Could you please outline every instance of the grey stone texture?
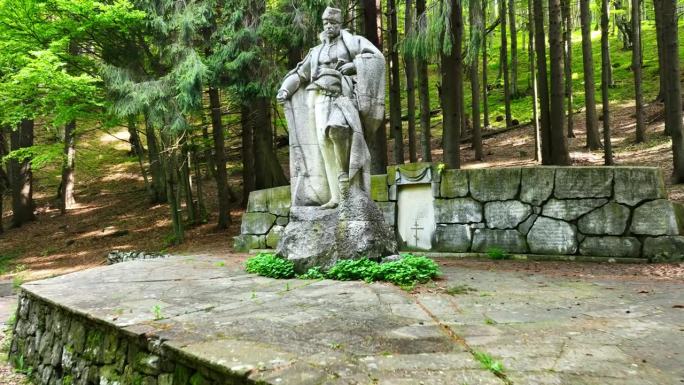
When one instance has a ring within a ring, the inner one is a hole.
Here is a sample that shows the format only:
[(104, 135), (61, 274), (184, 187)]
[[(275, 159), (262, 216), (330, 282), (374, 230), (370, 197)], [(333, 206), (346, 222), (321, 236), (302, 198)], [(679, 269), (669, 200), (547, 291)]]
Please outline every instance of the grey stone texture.
[(556, 169), (554, 196), (559, 199), (574, 198), (608, 198), (612, 196), (613, 168), (607, 167), (560, 167)]
[(526, 235), (528, 234), (531, 228), (539, 216), (538, 214), (532, 214), (523, 222), (519, 225), (517, 229), (521, 234)]
[(553, 192), (555, 173), (555, 168), (549, 167), (534, 167), (530, 168), (523, 168), (521, 172), (521, 185), (520, 200), (533, 205), (540, 205), (548, 199)]
[(661, 199), (667, 199), (667, 193), (663, 176), (661, 169), (653, 167), (616, 167), (614, 170), (614, 180), (615, 200), (619, 203), (634, 206), (646, 200)]
[(241, 235), (234, 237), (234, 249), (237, 251), (241, 251), (245, 252), (250, 250), (259, 249), (264, 249), (266, 246), (266, 235), (261, 235), (241, 234)]
[(275, 227), (274, 225), (266, 236), (265, 241), (267, 247), (270, 248), (274, 248), (277, 246), (278, 242), (280, 239), (285, 228), (286, 227), (282, 226), (276, 225)]
[[(657, 168), (641, 167), (543, 167), (497, 169), (443, 170), (425, 163), (389, 167), (387, 175), (372, 176), (372, 194), (391, 232), (396, 230), (398, 183), (430, 183), (434, 200), (435, 224), (467, 225), (470, 237), (465, 237), (464, 226), (456, 226), (437, 229), (433, 236), (433, 251), (460, 252), (471, 249), (475, 229), (517, 229), (534, 253), (605, 256), (620, 255), (653, 259), (659, 252), (666, 256), (671, 254), (680, 236), (684, 235), (684, 211), (681, 206), (666, 200), (662, 171)], [(267, 219), (277, 205), (270, 203), (274, 196), (286, 196), (288, 189), (282, 189), (281, 194), (257, 191), (251, 195), (248, 212), (261, 214)], [(244, 233), (236, 239), (235, 246), (239, 249), (267, 247), (264, 234)], [(276, 226), (287, 225), (288, 216), (277, 216)], [(634, 237), (644, 244), (635, 256)], [(250, 223), (251, 231), (263, 231), (255, 223)], [(643, 242), (648, 236), (658, 240), (649, 241), (649, 248)], [(530, 231), (539, 219), (543, 219), (534, 232)], [(248, 221), (254, 222), (254, 216), (247, 216)], [(613, 237), (622, 237), (619, 242)]]
[(396, 226), (396, 220), (397, 202), (376, 202), (376, 204), (383, 215), (384, 220), (387, 225), (393, 228)]
[(440, 196), (443, 198), (454, 198), (465, 197), (468, 193), (469, 189), (468, 184), (468, 172), (464, 170), (443, 170), (440, 187)]
[(543, 207), (542, 215), (567, 221), (572, 221), (593, 210), (608, 203), (608, 199), (580, 199), (566, 200), (550, 199)]
[(622, 235), (626, 229), (630, 214), (630, 209), (626, 206), (613, 202), (611, 202), (591, 212), (578, 220), (578, 230), (584, 234), (602, 235), (600, 234), (611, 235)]
[(241, 234), (251, 234), (260, 235), (267, 234), (275, 222), (277, 217), (273, 214), (267, 213), (256, 212), (254, 213), (247, 213), (243, 214), (241, 228)]
[(527, 218), (532, 214), (532, 209), (530, 205), (514, 200), (507, 201), (501, 201), (489, 202), (484, 205), (484, 209), (485, 219), (488, 227), (494, 229), (514, 229)]
[(481, 222), (483, 217), (482, 212), (482, 204), (470, 198), (457, 198), (455, 199), (435, 199), (434, 203), (435, 221), (437, 223), (470, 223)]
[(684, 211), (680, 205), (662, 199), (644, 203), (635, 209), (630, 230), (633, 234), (648, 235), (677, 235), (684, 234)]
[(296, 271), (302, 273), (313, 267), (329, 268), (338, 261), (344, 259), (356, 259), (364, 257), (377, 260), (384, 256), (396, 254), (397, 247), (394, 235), (385, 223), (383, 214), (375, 203), (361, 190), (353, 186), (343, 190), (343, 196), (338, 209), (325, 209), (314, 206), (292, 207), (289, 225), (282, 231), (275, 253), (294, 262)]
[(651, 238), (646, 238), (644, 242), (644, 257), (648, 258), (656, 262), (679, 262), (684, 261), (684, 236), (661, 236), (663, 237)]
[[(198, 256), (139, 261), (108, 266), (25, 284), (11, 348), (13, 360), (23, 355), (25, 365), (32, 368), (32, 378), (37, 385), (63, 385), (65, 375), (75, 384), (98, 382), (85, 380), (96, 373), (100, 384), (182, 384), (347, 385), (354, 384), (417, 385), (506, 384), (481, 366), (471, 352), (482, 352), (503, 364), (505, 378), (512, 384), (613, 385), (651, 385), (678, 384), (684, 376), (681, 358), (684, 353), (684, 336), (681, 331), (681, 310), (672, 306), (680, 303), (684, 285), (678, 280), (622, 279), (574, 275), (569, 277), (530, 271), (442, 265), (442, 276), (436, 285), (409, 293), (389, 284), (329, 281), (273, 280), (246, 274), (237, 265), (215, 266), (218, 259)], [(68, 350), (59, 370), (52, 370), (56, 365), (43, 364), (54, 349), (39, 350), (36, 346), (49, 345), (51, 333), (52, 346), (66, 345), (71, 322), (83, 324), (83, 350)], [(101, 342), (102, 355), (86, 355), (89, 337), (95, 329), (105, 337), (90, 337), (91, 343)], [(156, 303), (162, 306), (163, 319), (156, 319), (151, 309)], [(446, 290), (459, 287), (468, 288), (459, 295)]]
[(510, 200), (516, 198), (520, 188), (521, 172), (521, 168), (503, 168), (499, 169), (469, 169), (468, 173), (470, 192), (473, 198), (482, 202), (498, 200)]
[(635, 258), (640, 256), (641, 250), (641, 244), (637, 238), (633, 237), (625, 237), (608, 236), (604, 237), (586, 237), (580, 245), (579, 253), (583, 255), (613, 257), (624, 257)]
[(531, 252), (535, 254), (573, 254), (577, 251), (578, 245), (576, 234), (576, 230), (573, 225), (563, 221), (543, 217), (539, 217), (535, 222), (527, 236), (527, 241)]
[(473, 236), (472, 251), (477, 252), (487, 252), (493, 248), (500, 248), (507, 252), (516, 253), (525, 253), (529, 251), (524, 236), (516, 230), (503, 230), (481, 229), (476, 229)]
[(461, 225), (457, 224), (449, 225), (441, 224), (436, 227), (433, 244), (435, 249), (439, 251), (458, 252), (465, 252), (469, 251), (472, 238), (471, 230), (469, 225)]

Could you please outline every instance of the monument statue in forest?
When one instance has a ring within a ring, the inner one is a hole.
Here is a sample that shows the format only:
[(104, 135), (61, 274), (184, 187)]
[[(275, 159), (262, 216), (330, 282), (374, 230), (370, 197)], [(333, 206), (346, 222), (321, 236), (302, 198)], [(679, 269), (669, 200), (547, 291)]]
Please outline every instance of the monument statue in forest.
[(320, 35), (321, 44), (311, 49), (303, 61), (287, 74), (277, 94), (278, 101), (283, 103), (290, 136), (290, 166), (292, 197), (290, 220), (278, 244), (277, 253), (294, 261), (299, 271), (315, 266), (327, 267), (342, 259), (365, 257), (378, 258), (396, 251), (396, 243), (393, 234), (385, 223), (382, 214), (370, 197), (370, 154), (366, 140), (373, 137), (384, 118), (385, 60), (381, 51), (366, 39), (341, 29), (343, 15), (339, 9), (328, 7), (323, 14), (324, 31)]

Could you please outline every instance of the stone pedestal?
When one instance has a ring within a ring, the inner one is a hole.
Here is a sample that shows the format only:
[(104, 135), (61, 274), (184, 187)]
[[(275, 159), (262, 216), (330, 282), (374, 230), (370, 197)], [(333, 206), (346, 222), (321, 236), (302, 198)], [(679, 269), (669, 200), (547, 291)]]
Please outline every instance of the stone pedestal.
[(365, 257), (376, 260), (388, 255), (396, 254), (397, 248), (394, 233), (384, 220), (382, 213), (366, 193), (357, 187), (343, 188), (343, 198), (337, 209), (324, 209), (312, 206), (292, 206), (290, 212), (290, 220), (282, 234), (276, 250), (278, 255), (285, 257), (295, 263), (295, 270), (301, 274), (310, 268), (318, 266), (326, 269), (343, 259), (357, 259)]

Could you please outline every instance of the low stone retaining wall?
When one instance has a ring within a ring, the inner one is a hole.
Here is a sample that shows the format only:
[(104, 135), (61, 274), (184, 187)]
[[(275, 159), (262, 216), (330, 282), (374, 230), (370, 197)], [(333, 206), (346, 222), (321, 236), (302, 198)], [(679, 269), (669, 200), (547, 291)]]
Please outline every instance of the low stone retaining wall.
[[(377, 175), (372, 177), (372, 197), (383, 211), (387, 223), (396, 230), (402, 250), (414, 249), (437, 252), (488, 252), (495, 248), (511, 253), (555, 255), (577, 255), (619, 258), (643, 258), (653, 261), (684, 260), (684, 209), (681, 205), (668, 201), (662, 172), (659, 168), (639, 167), (544, 167), (458, 170), (443, 170), (429, 163), (389, 167), (387, 175)], [(289, 207), (289, 185), (275, 189), (256, 191), (251, 194), (247, 211), (243, 218), (241, 235), (235, 238), (235, 246), (238, 250), (275, 248), (279, 233), (286, 224)]]
[(145, 338), (144, 329), (137, 335), (74, 313), (22, 291), (20, 296), (10, 353), (10, 360), (16, 368), (26, 372), (34, 384), (49, 385), (172, 385), (254, 384), (244, 378), (236, 378), (199, 363), (184, 355), (163, 345), (161, 340)]

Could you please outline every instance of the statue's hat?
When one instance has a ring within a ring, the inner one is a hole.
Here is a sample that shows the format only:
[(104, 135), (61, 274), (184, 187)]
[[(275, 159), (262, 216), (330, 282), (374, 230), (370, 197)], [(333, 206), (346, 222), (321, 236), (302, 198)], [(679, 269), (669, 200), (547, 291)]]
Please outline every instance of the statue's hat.
[(341, 24), (342, 21), (342, 14), (341, 10), (337, 8), (327, 7), (324, 11), (322, 17), (323, 20), (334, 20)]

